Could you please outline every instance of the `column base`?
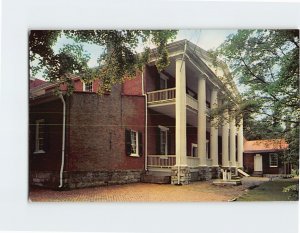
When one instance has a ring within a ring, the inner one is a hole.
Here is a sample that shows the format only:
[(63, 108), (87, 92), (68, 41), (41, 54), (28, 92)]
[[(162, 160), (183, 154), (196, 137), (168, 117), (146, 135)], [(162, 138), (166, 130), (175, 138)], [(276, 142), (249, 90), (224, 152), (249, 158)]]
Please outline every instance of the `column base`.
[[(171, 184), (177, 184), (186, 185), (190, 183), (191, 181), (191, 177), (190, 168), (186, 166), (173, 166), (171, 170)], [(178, 173), (179, 171), (179, 175)]]

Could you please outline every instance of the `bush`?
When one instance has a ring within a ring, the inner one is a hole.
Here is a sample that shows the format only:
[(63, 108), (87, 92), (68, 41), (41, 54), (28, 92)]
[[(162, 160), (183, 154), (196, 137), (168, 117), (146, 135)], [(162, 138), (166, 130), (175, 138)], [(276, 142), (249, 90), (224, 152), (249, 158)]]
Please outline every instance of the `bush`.
[(290, 199), (297, 200), (299, 199), (299, 184), (295, 184), (297, 185), (291, 185), (283, 188), (283, 192), (289, 193), (290, 194), (288, 198)]

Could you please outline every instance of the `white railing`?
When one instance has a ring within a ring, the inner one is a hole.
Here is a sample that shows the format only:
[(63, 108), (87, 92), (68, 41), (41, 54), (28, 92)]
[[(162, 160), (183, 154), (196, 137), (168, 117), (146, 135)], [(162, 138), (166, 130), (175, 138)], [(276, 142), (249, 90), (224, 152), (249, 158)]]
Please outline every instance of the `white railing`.
[(149, 92), (147, 94), (148, 103), (159, 102), (166, 101), (175, 100), (176, 96), (176, 91), (175, 93), (176, 88), (170, 88), (168, 89), (159, 90), (155, 91)]
[(148, 155), (147, 158), (148, 163), (148, 167), (153, 167), (166, 168), (170, 168), (176, 164), (176, 155)]
[(187, 156), (187, 163), (188, 167), (194, 168), (192, 167), (198, 167), (199, 165), (200, 160), (198, 159), (200, 158), (196, 157)]
[(198, 110), (198, 101), (189, 95), (187, 93), (186, 98), (186, 105), (191, 107), (192, 108), (196, 110)]

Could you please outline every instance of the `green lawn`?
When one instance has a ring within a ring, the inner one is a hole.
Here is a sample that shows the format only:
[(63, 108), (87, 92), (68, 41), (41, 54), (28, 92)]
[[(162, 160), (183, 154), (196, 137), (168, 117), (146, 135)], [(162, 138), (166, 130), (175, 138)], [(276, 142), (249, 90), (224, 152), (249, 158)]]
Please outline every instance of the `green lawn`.
[(249, 189), (246, 194), (242, 195), (241, 197), (236, 200), (239, 201), (298, 201), (297, 199), (293, 198), (294, 199), (289, 199), (289, 193), (286, 193), (282, 192), (283, 188), (298, 183), (298, 179), (277, 179), (277, 180), (266, 182), (257, 187), (253, 189)]

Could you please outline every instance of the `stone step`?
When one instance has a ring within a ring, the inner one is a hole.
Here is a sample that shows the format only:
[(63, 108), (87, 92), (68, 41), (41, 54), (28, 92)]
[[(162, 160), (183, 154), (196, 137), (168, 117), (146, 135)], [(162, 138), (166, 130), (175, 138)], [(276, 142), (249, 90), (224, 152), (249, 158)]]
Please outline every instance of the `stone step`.
[(261, 171), (254, 171), (252, 175), (254, 177), (262, 177), (263, 176), (263, 172)]

